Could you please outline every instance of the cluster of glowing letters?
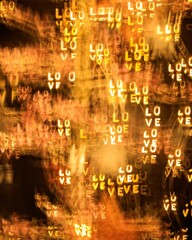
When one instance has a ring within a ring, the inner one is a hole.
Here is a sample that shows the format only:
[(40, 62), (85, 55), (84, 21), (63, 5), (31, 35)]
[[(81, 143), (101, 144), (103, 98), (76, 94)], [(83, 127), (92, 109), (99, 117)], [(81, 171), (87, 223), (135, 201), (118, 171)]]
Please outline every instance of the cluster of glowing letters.
[(94, 219), (98, 219), (99, 218), (105, 220), (106, 218), (106, 206), (103, 204), (93, 204), (93, 206), (92, 215)]
[(100, 43), (96, 44), (90, 44), (90, 58), (92, 61), (96, 61), (96, 62), (99, 66), (104, 60), (104, 63), (106, 66), (109, 65), (110, 57), (109, 59), (110, 53), (110, 51), (108, 47), (104, 46), (104, 44)]
[(142, 58), (144, 62), (150, 61), (149, 60), (149, 45), (146, 41), (145, 37), (139, 37), (138, 41), (136, 43), (133, 37), (131, 37), (130, 40), (129, 44), (130, 46), (129, 50), (125, 51), (125, 65), (129, 71), (133, 69), (133, 61), (135, 61), (134, 70), (137, 72), (142, 70), (142, 66), (141, 62)]
[(185, 204), (185, 208), (182, 209), (182, 210), (183, 215), (186, 219), (189, 215), (191, 218), (192, 214), (192, 200), (190, 200), (190, 202)]
[(62, 134), (65, 133), (65, 136), (70, 137), (71, 135), (71, 125), (70, 120), (66, 119), (63, 121), (60, 119), (58, 119), (57, 122), (57, 124), (59, 136), (60, 136), (64, 135)]
[[(181, 20), (182, 14), (180, 12), (176, 13), (176, 17), (175, 15), (172, 16), (170, 10), (168, 18), (167, 23), (163, 28), (159, 25), (157, 27), (157, 35), (163, 39), (167, 41), (174, 39), (175, 42), (178, 42), (180, 38), (180, 30)], [(173, 21), (174, 18), (174, 23)]]
[[(134, 103), (138, 104), (143, 103), (144, 105), (148, 105), (148, 94), (149, 90), (148, 86), (143, 86), (142, 88), (137, 86), (136, 82), (130, 82), (128, 88), (125, 87), (125, 85), (122, 80), (118, 80), (114, 81), (115, 80), (110, 79), (109, 84), (109, 92), (111, 97), (111, 101), (113, 102), (118, 99), (120, 102), (125, 103), (127, 99), (128, 100), (132, 103)], [(129, 97), (128, 93), (130, 93), (130, 99), (127, 98)]]
[(89, 238), (93, 237), (92, 236), (92, 231), (91, 227), (85, 224), (81, 223), (82, 224), (74, 224), (75, 231), (77, 235), (78, 236), (85, 237), (85, 236)]
[(181, 61), (180, 61), (176, 63), (170, 63), (168, 66), (168, 70), (171, 75), (171, 77), (172, 79), (177, 81), (178, 82), (182, 82), (186, 79), (184, 79), (184, 74), (186, 74), (190, 77), (192, 77), (192, 57), (190, 57), (189, 56), (188, 61), (185, 61), (182, 57)]
[[(128, 112), (123, 112), (121, 118), (117, 117), (117, 116), (114, 112), (113, 117), (112, 124), (107, 124), (106, 127), (106, 134), (105, 132), (103, 138), (103, 142), (106, 146), (109, 143), (115, 146), (116, 142), (121, 143), (123, 142), (123, 134), (127, 134), (128, 132), (129, 125), (128, 124), (129, 116)], [(122, 123), (124, 124), (121, 124)]]
[(16, 5), (15, 1), (8, 1), (10, 2), (4, 1), (0, 1), (0, 17), (2, 18), (6, 18), (9, 13), (13, 13), (16, 9)]
[(143, 105), (147, 105), (149, 104), (148, 97), (148, 93), (149, 91), (148, 86), (143, 86), (141, 91), (135, 82), (131, 82), (129, 86), (130, 92), (131, 92), (130, 95), (130, 102), (133, 103), (139, 104), (143, 103)]
[[(162, 6), (161, 0), (149, 0), (147, 1), (128, 1), (126, 10), (122, 7), (117, 8), (111, 7), (90, 7), (87, 12), (80, 7), (74, 10), (67, 8), (63, 9), (55, 8), (56, 25), (62, 34), (62, 38), (59, 40), (60, 46), (60, 54), (63, 64), (65, 60), (76, 60), (79, 46), (79, 40), (78, 35), (88, 20), (92, 23), (97, 21), (100, 22), (106, 21), (108, 28), (118, 29), (124, 25), (132, 30), (128, 39), (128, 44), (129, 48), (124, 48), (122, 54), (127, 72), (133, 71), (142, 73), (142, 70), (147, 70), (143, 74), (149, 84), (152, 77), (151, 72), (151, 67), (149, 62), (150, 56), (150, 46), (145, 37), (141, 35), (134, 37), (134, 33), (142, 34), (144, 29), (144, 25), (146, 18), (153, 18), (158, 8)], [(116, 103), (125, 104), (127, 101), (134, 105), (145, 104), (145, 129), (143, 133), (141, 153), (144, 157), (143, 163), (149, 162), (156, 163), (156, 159), (158, 130), (161, 126), (161, 120), (160, 115), (161, 111), (160, 106), (150, 107), (148, 98), (149, 88), (148, 84), (140, 85), (133, 81), (126, 85), (123, 80), (114, 77), (114, 79), (110, 78), (106, 88), (111, 103)], [(115, 195), (122, 197), (128, 194), (134, 195), (138, 194), (148, 196), (150, 191), (149, 187), (145, 184), (147, 177), (147, 171), (144, 178), (138, 173), (133, 173), (133, 166), (128, 164), (125, 168), (120, 167), (117, 176), (113, 178), (101, 173), (91, 175), (91, 183), (93, 190), (106, 191), (110, 197)], [(122, 143), (124, 139), (123, 135), (127, 136), (129, 129), (129, 111), (122, 110), (121, 116), (115, 113), (111, 114), (112, 119), (110, 122), (107, 115), (103, 117), (102, 122), (105, 130), (102, 139), (104, 145), (111, 144)], [(111, 55), (114, 53), (108, 43), (93, 40), (89, 44), (88, 55), (90, 60), (98, 65), (110, 66)], [(174, 38), (175, 43), (179, 40), (181, 15), (177, 13), (175, 23), (171, 22), (174, 17), (170, 15), (166, 25), (164, 26), (157, 26), (156, 32), (157, 36), (168, 41)], [(179, 62), (169, 64), (168, 70), (173, 80), (180, 82), (184, 82), (184, 74), (188, 74), (192, 78), (192, 57), (190, 57), (187, 62), (183, 59)], [(64, 136), (71, 137), (71, 120), (60, 118), (56, 120), (55, 132), (61, 137)], [(182, 172), (182, 163), (181, 150), (177, 148), (174, 154), (169, 154), (167, 164), (169, 169), (174, 172), (179, 169)], [(39, 208), (44, 208), (49, 218), (58, 218), (58, 210), (56, 206), (50, 205), (48, 201), (37, 195), (36, 198), (36, 203)], [(47, 83), (50, 90), (59, 89), (62, 83), (62, 72), (58, 71), (47, 72)], [(185, 106), (178, 110), (177, 117), (179, 124), (183, 126), (191, 126), (191, 106)], [(32, 129), (28, 126), (22, 127), (18, 124), (16, 137), (21, 147), (23, 144), (23, 135), (27, 135), (26, 142), (28, 146), (32, 146)], [(77, 236), (92, 238), (92, 228), (84, 223), (74, 223), (74, 229)], [(177, 198), (174, 192), (169, 196), (164, 196), (163, 204), (165, 211), (172, 211), (176, 213), (177, 209)], [(57, 171), (57, 181), (62, 185), (71, 185), (71, 171), (60, 167)], [(32, 94), (32, 87), (26, 87), (18, 86), (18, 101), (26, 101)], [(14, 150), (15, 146), (15, 138), (9, 139), (3, 134), (1, 152), (5, 151), (9, 148)], [(34, 137), (48, 138), (49, 128), (42, 125), (38, 125)], [(11, 1), (5, 4), (2, 0), (0, 3), (0, 12), (6, 15), (6, 11), (14, 11), (15, 7), (15, 3)], [(102, 219), (106, 219), (106, 214), (105, 207), (95, 207), (92, 212), (94, 218), (97, 219), (100, 215)], [(39, 92), (33, 96), (33, 103), (41, 102), (41, 108), (43, 108), (42, 100), (45, 94), (49, 98), (48, 91), (43, 94)], [(186, 204), (182, 212), (185, 218), (192, 214), (191, 202)], [(49, 226), (48, 231), (49, 237), (59, 237), (59, 233), (57, 228)], [(68, 75), (69, 82), (74, 82), (76, 78), (76, 71), (71, 71)], [(124, 43), (119, 34), (115, 40), (116, 47)], [(188, 182), (192, 182), (192, 169), (188, 169)], [(83, 134), (83, 129), (80, 129), (80, 138), (87, 138)], [(55, 159), (56, 165), (60, 165), (59, 160)], [(18, 78), (16, 78), (16, 86), (18, 83)], [(99, 132), (99, 126), (95, 128)], [(10, 152), (6, 152), (8, 158)]]
[(70, 185), (71, 183), (71, 171), (66, 169), (64, 172), (62, 169), (59, 169), (59, 181), (62, 186), (63, 184), (66, 185)]
[(119, 174), (115, 179), (111, 177), (107, 178), (105, 174), (101, 174), (97, 175), (95, 173), (92, 177), (92, 185), (94, 190), (100, 190), (102, 191), (107, 190), (108, 193), (111, 198), (114, 194), (117, 194), (117, 196), (122, 197), (127, 194), (138, 194), (147, 196), (148, 195), (150, 190), (148, 186), (144, 184), (141, 183), (148, 178), (146, 173), (144, 177), (140, 174), (135, 174), (131, 171), (133, 171), (133, 166), (128, 164), (124, 170), (121, 166), (119, 169)]
[(178, 121), (181, 126), (191, 126), (191, 107), (189, 106), (187, 106), (183, 109), (179, 109), (178, 112), (178, 118), (177, 116)]
[[(132, 25), (131, 21), (134, 14), (136, 16), (141, 15), (137, 21), (137, 25), (143, 23), (143, 17), (150, 17), (150, 18), (154, 17), (156, 10), (161, 6), (162, 6), (161, 0), (152, 0), (148, 1), (137, 1), (134, 3), (130, 1), (127, 2), (126, 6), (122, 7), (106, 7), (102, 6), (96, 7), (91, 7), (90, 6), (88, 10), (83, 9), (83, 6), (78, 5), (76, 9), (67, 8), (63, 9), (55, 8), (55, 13), (56, 23), (59, 27), (60, 26), (62, 20), (71, 21), (81, 21), (82, 25), (83, 24), (83, 20), (86, 21), (89, 19), (91, 21), (97, 21), (99, 22), (104, 21), (108, 23), (112, 23), (115, 24), (116, 28), (120, 27), (122, 23), (128, 23), (128, 25)], [(125, 19), (124, 16), (123, 11), (125, 11), (129, 14), (128, 19)]]
[[(161, 127), (160, 126), (160, 108), (159, 106), (155, 106), (152, 111), (151, 113), (148, 106), (145, 110), (145, 122), (147, 126), (147, 130), (144, 131), (143, 138), (144, 136), (143, 142), (144, 146), (142, 148), (142, 153), (146, 155), (144, 160), (145, 162), (148, 161), (149, 156), (147, 155), (150, 155), (150, 162), (152, 163), (156, 163), (156, 159), (157, 155), (156, 156), (157, 148), (157, 140), (158, 132), (157, 128)], [(150, 131), (150, 129), (152, 126), (153, 124), (153, 127)]]
[[(164, 197), (163, 204), (164, 208), (167, 212), (171, 212), (176, 213), (178, 209), (177, 202), (177, 197), (174, 192), (170, 194), (170, 196), (165, 195)], [(187, 231), (188, 233), (188, 228), (183, 229), (182, 227), (181, 232), (182, 233), (174, 235), (174, 238), (172, 239), (181, 240), (188, 240), (188, 236)], [(182, 209), (182, 213), (185, 218), (188, 218), (186, 217), (191, 216), (192, 213), (191, 204), (192, 206), (191, 201), (190, 202), (185, 204), (185, 208)]]
[(61, 52), (60, 55), (62, 60), (64, 61), (68, 58), (69, 54), (69, 49), (71, 53), (70, 52), (71, 56), (71, 59), (75, 59), (77, 55), (76, 51), (75, 51), (77, 48), (77, 42), (74, 37), (72, 40), (66, 43), (66, 42), (63, 41), (65, 40), (61, 40), (61, 43), (60, 48)]
[(44, 211), (48, 218), (57, 218), (59, 213), (58, 207), (57, 206), (52, 204), (48, 201), (48, 197), (46, 196), (41, 195), (37, 193), (35, 195), (35, 200), (36, 206)]
[(184, 171), (183, 165), (182, 162), (183, 158), (182, 154), (181, 149), (179, 149), (179, 148), (175, 150), (174, 154), (170, 154), (169, 152), (168, 156), (167, 165), (165, 170), (165, 174), (167, 178), (172, 171), (173, 178), (174, 177), (175, 177), (179, 175), (179, 173)]
[(167, 211), (172, 211), (176, 212), (177, 210), (177, 198), (175, 194), (176, 193), (171, 194), (169, 198), (166, 194), (164, 197), (164, 209)]
[[(49, 71), (48, 74), (48, 86), (51, 91), (53, 88), (58, 89), (59, 89), (59, 88), (61, 84), (61, 74), (60, 72), (56, 72), (52, 75)], [(76, 73), (73, 71), (71, 71), (70, 73), (69, 71), (68, 78), (70, 82), (74, 82), (76, 78)]]

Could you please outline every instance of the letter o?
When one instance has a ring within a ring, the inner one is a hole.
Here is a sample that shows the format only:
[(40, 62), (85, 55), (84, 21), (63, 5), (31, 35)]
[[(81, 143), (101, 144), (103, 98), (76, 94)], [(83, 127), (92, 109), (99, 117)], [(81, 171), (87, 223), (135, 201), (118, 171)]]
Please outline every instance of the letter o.
[(187, 106), (186, 108), (185, 106), (185, 115), (190, 115), (191, 113), (191, 107)]
[(60, 72), (56, 72), (55, 75), (55, 80), (58, 81), (60, 80), (61, 76)]
[(120, 125), (118, 125), (116, 130), (117, 132), (117, 133), (121, 134), (122, 132), (122, 126)]
[(122, 120), (125, 122), (127, 122), (129, 118), (129, 116), (128, 112), (124, 112), (122, 115)]
[(181, 155), (181, 149), (176, 149), (175, 154), (176, 157), (180, 157)]
[(129, 87), (129, 88), (131, 91), (135, 91), (136, 87), (136, 83), (134, 82), (130, 82)]
[(68, 78), (69, 76), (69, 81), (74, 82), (76, 78), (76, 76), (75, 72), (70, 72)]
[(159, 116), (160, 114), (160, 107), (159, 106), (155, 106), (154, 110), (154, 114), (155, 116)]
[(11, 1), (10, 3), (9, 1), (9, 10), (12, 11), (15, 9), (15, 2)]
[(157, 129), (152, 129), (151, 132), (151, 136), (154, 138), (158, 137), (157, 136)]
[(70, 120), (69, 119), (65, 119), (64, 124), (66, 128), (69, 128), (70, 126)]

